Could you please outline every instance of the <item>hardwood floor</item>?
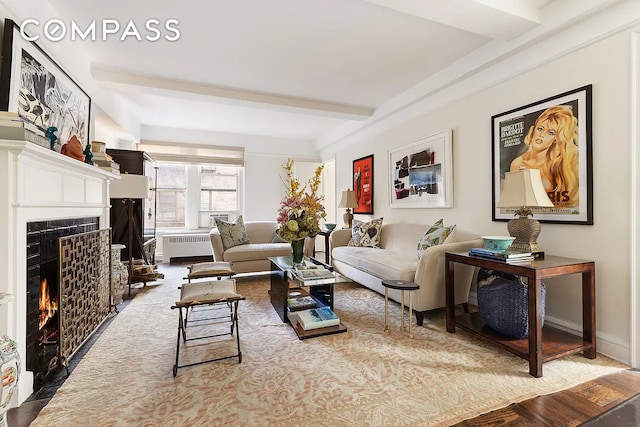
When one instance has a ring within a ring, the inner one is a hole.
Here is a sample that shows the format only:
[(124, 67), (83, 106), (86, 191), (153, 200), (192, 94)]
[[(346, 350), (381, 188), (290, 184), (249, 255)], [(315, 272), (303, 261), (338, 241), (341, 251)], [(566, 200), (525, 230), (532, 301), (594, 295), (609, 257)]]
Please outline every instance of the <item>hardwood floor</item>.
[[(495, 427), (499, 426), (538, 427), (578, 426), (591, 427), (633, 427), (640, 426), (640, 371), (627, 370), (622, 372), (602, 377), (559, 392), (544, 396), (540, 396), (458, 423), (454, 427)], [(9, 427), (28, 427), (56, 390), (50, 391), (33, 396), (18, 408), (9, 409), (7, 416)], [(184, 269), (185, 263), (171, 265), (161, 264), (158, 269), (167, 275), (176, 274), (181, 275)], [(101, 333), (97, 333), (79, 353), (86, 352)], [(70, 368), (74, 368), (79, 358)], [(134, 289), (133, 297), (138, 290)]]
[[(592, 419), (594, 420), (584, 425), (599, 426), (634, 427), (640, 425), (640, 371), (627, 370), (622, 372), (606, 376), (584, 383), (572, 388), (548, 395), (540, 396), (458, 423), (454, 427), (473, 427), (499, 426), (538, 427), (578, 426)], [(624, 403), (630, 410), (608, 412)], [(597, 419), (592, 418), (605, 414)]]

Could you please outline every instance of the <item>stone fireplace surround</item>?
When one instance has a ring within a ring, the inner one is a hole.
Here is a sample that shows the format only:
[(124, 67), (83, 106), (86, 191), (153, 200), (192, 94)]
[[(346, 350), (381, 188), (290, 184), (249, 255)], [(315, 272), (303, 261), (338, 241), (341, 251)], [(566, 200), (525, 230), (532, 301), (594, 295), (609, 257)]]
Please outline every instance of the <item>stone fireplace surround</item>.
[(0, 334), (9, 336), (17, 342), (19, 355), (23, 361), (14, 404), (19, 405), (33, 393), (33, 373), (25, 370), (26, 350), (26, 339), (27, 223), (31, 222), (72, 218), (99, 217), (99, 228), (109, 228), (109, 184), (118, 176), (25, 141), (0, 140), (0, 182), (5, 184), (0, 187), (0, 238), (0, 293), (10, 293), (10, 299), (0, 306)]

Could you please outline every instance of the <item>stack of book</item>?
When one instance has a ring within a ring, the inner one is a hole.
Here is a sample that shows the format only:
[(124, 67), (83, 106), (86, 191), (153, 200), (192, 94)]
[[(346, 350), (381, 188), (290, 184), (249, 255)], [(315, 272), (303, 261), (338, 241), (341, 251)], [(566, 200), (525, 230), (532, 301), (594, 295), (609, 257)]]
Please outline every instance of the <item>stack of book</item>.
[(521, 263), (527, 263), (533, 261), (535, 258), (531, 252), (512, 249), (503, 250), (499, 250), (484, 248), (471, 248), (468, 255), (476, 256), (501, 261), (512, 264)]
[(91, 141), (91, 149), (93, 156), (92, 160), (95, 165), (104, 170), (106, 170), (115, 174), (120, 174), (120, 166), (117, 162), (113, 161), (113, 157), (106, 153), (106, 143), (98, 141)]
[(317, 305), (316, 301), (312, 297), (307, 295), (308, 296), (302, 296), (292, 297), (287, 300), (288, 306), (291, 311), (296, 311), (308, 309), (315, 308)]
[(322, 279), (333, 278), (334, 276), (333, 272), (322, 265), (310, 264), (304, 264), (302, 265), (293, 267), (291, 270), (294, 276), (298, 279), (303, 281), (316, 280)]
[(300, 326), (305, 330), (310, 330), (340, 325), (340, 319), (329, 307), (325, 306), (296, 312)]
[(49, 139), (43, 136), (42, 132), (38, 127), (31, 123), (24, 121), (17, 112), (0, 111), (0, 139), (17, 140), (25, 140), (34, 143), (47, 149), (51, 149), (51, 143)]

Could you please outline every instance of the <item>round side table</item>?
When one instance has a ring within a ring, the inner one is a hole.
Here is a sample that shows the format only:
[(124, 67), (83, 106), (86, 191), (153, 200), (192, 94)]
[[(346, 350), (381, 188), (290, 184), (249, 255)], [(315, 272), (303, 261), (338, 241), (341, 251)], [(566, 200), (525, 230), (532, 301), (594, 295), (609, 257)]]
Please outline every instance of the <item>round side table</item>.
[(385, 332), (389, 332), (388, 311), (388, 288), (401, 290), (401, 329), (405, 331), (404, 312), (404, 295), (405, 291), (409, 291), (409, 337), (413, 339), (412, 328), (412, 322), (411, 318), (412, 314), (412, 299), (413, 291), (420, 288), (418, 285), (411, 281), (395, 280), (386, 279), (388, 280), (382, 280), (382, 284), (385, 288)]

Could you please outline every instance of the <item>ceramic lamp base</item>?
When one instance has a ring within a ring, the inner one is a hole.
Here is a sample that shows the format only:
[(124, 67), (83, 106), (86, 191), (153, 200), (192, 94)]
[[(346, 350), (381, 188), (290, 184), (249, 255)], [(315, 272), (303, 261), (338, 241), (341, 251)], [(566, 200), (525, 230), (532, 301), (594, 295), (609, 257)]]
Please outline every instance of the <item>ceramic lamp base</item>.
[(345, 228), (350, 228), (352, 227), (353, 215), (350, 210), (351, 209), (347, 208), (345, 214), (343, 214), (343, 219), (345, 226)]
[(520, 216), (509, 221), (507, 227), (509, 234), (516, 239), (514, 240), (509, 249), (514, 249), (532, 252), (542, 252), (537, 243), (537, 239), (541, 231), (541, 225), (537, 220), (526, 217)]

